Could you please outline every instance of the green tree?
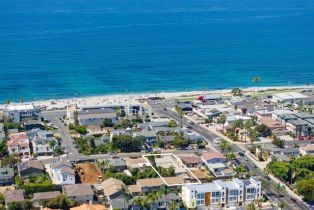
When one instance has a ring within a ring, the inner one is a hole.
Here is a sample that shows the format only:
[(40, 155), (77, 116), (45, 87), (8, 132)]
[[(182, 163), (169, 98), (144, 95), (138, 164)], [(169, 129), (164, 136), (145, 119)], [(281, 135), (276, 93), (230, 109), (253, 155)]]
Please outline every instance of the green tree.
[(225, 124), (227, 117), (226, 115), (220, 115), (217, 121), (217, 123), (224, 124)]
[(271, 136), (272, 132), (268, 127), (262, 124), (261, 125), (257, 125), (255, 128), (256, 132), (258, 132), (259, 136), (266, 137), (267, 137)]
[(257, 84), (257, 91), (259, 91), (259, 85), (261, 81), (261, 77), (257, 76), (254, 76), (252, 79), (253, 84), (256, 86)]
[(2, 157), (8, 155), (8, 152), (7, 145), (6, 141), (2, 141), (4, 140), (0, 141), (0, 157)]
[(227, 160), (230, 161), (236, 158), (236, 157), (235, 153), (231, 151), (232, 152), (228, 152), (226, 155)]
[(280, 148), (284, 148), (284, 140), (281, 140), (277, 138), (276, 138), (274, 139), (273, 139), (272, 143), (275, 145)]
[(314, 177), (312, 177), (308, 179), (305, 179), (298, 181), (296, 186), (297, 190), (298, 193), (304, 196), (305, 199), (310, 202), (314, 202)]
[(73, 200), (68, 198), (64, 195), (63, 194), (49, 201), (45, 204), (46, 207), (54, 209), (64, 209), (62, 210), (68, 209), (76, 204), (77, 203)]
[(240, 165), (236, 166), (234, 170), (236, 174), (236, 176), (240, 177), (244, 177), (244, 175), (245, 175), (247, 171), (245, 166), (243, 165)]
[(141, 150), (141, 146), (143, 145), (145, 141), (145, 137), (141, 136), (136, 137), (132, 138), (131, 136), (127, 135), (115, 135), (114, 137), (113, 135), (112, 143), (113, 147), (122, 151), (123, 152), (138, 152)]
[(25, 98), (21, 97), (20, 98), (19, 102), (23, 104), (25, 100), (23, 99)]
[(109, 118), (105, 118), (103, 121), (102, 126), (105, 127), (113, 127), (114, 125), (115, 124), (111, 121), (113, 120)]
[(17, 163), (21, 162), (21, 161), (18, 156), (18, 154), (12, 154), (8, 155), (2, 158), (1, 162), (1, 166), (4, 167), (8, 166), (11, 167), (15, 166)]
[(29, 210), (34, 209), (33, 202), (30, 200), (25, 200), (23, 203), (24, 210)]
[(168, 127), (172, 127), (173, 128), (177, 127), (177, 122), (174, 120), (170, 120), (168, 124)]
[(182, 128), (183, 126), (183, 121), (184, 113), (180, 107), (176, 106), (176, 110), (180, 118), (180, 124)]
[(290, 172), (289, 174), (290, 168), (290, 163), (286, 162), (281, 162), (275, 161), (271, 163), (268, 166), (270, 170), (273, 174), (274, 175), (278, 178), (286, 182), (290, 180)]
[(78, 111), (74, 111), (73, 115), (74, 121), (75, 126), (79, 125), (78, 115)]
[(179, 209), (179, 205), (177, 201), (172, 201), (170, 204), (170, 205), (169, 209), (172, 210), (178, 210)]
[(3, 205), (5, 204), (5, 199), (3, 193), (0, 193), (0, 204), (4, 204)]
[(189, 145), (189, 141), (186, 139), (185, 139), (180, 135), (176, 135), (174, 139), (171, 144), (177, 148), (184, 148), (188, 146)]
[(249, 205), (248, 203), (246, 210), (256, 210), (257, 209), (254, 203), (250, 203)]
[(8, 210), (24, 210), (24, 208), (22, 204), (23, 203), (16, 202), (12, 202), (8, 204)]
[(117, 119), (118, 118), (121, 116), (121, 111), (122, 113), (121, 108), (117, 108), (115, 111)]
[(87, 134), (87, 130), (85, 126), (80, 125), (76, 125), (74, 129), (77, 133), (84, 135)]
[(234, 96), (242, 96), (242, 90), (239, 88), (233, 88), (231, 92)]
[(90, 141), (90, 145), (91, 149), (95, 149), (96, 147), (95, 141), (94, 138), (91, 138)]
[(226, 151), (230, 151), (231, 149), (231, 145), (229, 144), (230, 143), (225, 140), (223, 140), (221, 141), (219, 146), (222, 152)]
[(279, 206), (281, 210), (282, 210), (286, 207), (285, 203), (281, 202)]
[(284, 187), (279, 183), (276, 185), (277, 197), (278, 199), (279, 197), (279, 195), (284, 191)]

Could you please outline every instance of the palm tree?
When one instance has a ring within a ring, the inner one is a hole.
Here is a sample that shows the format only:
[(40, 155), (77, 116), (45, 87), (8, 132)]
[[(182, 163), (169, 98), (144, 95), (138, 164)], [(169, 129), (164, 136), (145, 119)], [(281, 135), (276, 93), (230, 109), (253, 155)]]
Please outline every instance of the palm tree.
[(22, 96), (20, 99), (20, 103), (24, 104), (22, 103), (24, 103), (24, 98)]
[(7, 98), (4, 102), (4, 104), (10, 104), (11, 101), (8, 99)]
[(238, 166), (234, 169), (234, 170), (236, 174), (236, 176), (244, 177), (244, 175), (246, 172), (247, 171), (245, 166), (244, 165), (240, 165)]
[(177, 111), (180, 118), (180, 123), (182, 128), (183, 126), (183, 120), (184, 112), (181, 110), (183, 109), (177, 108)]
[(166, 185), (162, 187), (161, 190), (162, 194), (166, 196), (166, 203), (168, 206), (169, 202), (168, 199), (168, 195), (173, 192), (173, 190), (167, 186)]
[(51, 149), (54, 149), (56, 144), (56, 141), (49, 141), (49, 143), (48, 144)]
[(222, 149), (222, 152), (226, 151), (230, 151), (231, 149), (231, 147), (229, 143), (225, 140), (223, 140), (222, 142), (221, 140), (220, 146), (219, 144), (221, 151)]
[(151, 192), (153, 193), (149, 193), (147, 197), (147, 199), (148, 203), (152, 203), (158, 199), (158, 198), (155, 192)]
[(121, 113), (121, 108), (117, 108), (115, 111), (117, 119), (120, 117)]
[(280, 193), (284, 191), (284, 187), (280, 185), (282, 184), (278, 183), (276, 186), (277, 194), (277, 200), (279, 197)]
[(129, 195), (126, 187), (124, 186), (122, 186), (121, 191), (123, 193), (124, 199), (125, 202), (123, 202), (124, 208), (125, 209), (126, 209), (125, 206), (126, 208), (125, 204), (127, 203), (128, 206), (129, 204), (128, 205), (129, 201)]
[(142, 208), (147, 207), (148, 203), (147, 204), (147, 199), (145, 199), (141, 194), (135, 198), (133, 202), (133, 204), (137, 205), (141, 208), (139, 209), (144, 209)]
[(180, 207), (179, 206), (178, 202), (174, 201), (173, 200), (170, 204), (170, 206), (169, 210), (176, 210)]
[(231, 151), (232, 152), (228, 152), (226, 155), (227, 159), (229, 162), (234, 159), (236, 158), (236, 157), (235, 153)]
[(254, 204), (255, 203), (251, 203), (247, 206), (246, 210), (256, 210), (256, 208)]
[(279, 206), (281, 210), (282, 210), (286, 207), (285, 203), (281, 202)]
[(270, 183), (270, 181), (266, 179), (267, 180), (263, 180), (262, 183), (262, 187), (267, 190), (268, 190)]
[(259, 76), (255, 76), (252, 78), (252, 82), (256, 85), (257, 83), (258, 88), (258, 92), (259, 90), (259, 86), (261, 79)]

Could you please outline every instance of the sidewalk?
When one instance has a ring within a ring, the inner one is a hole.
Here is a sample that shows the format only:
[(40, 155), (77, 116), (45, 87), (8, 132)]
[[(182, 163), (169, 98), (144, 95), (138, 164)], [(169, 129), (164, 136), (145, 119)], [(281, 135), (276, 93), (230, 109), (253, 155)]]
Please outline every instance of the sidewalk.
[[(298, 195), (290, 189), (287, 185), (277, 178), (271, 174), (267, 175), (277, 184), (279, 183), (280, 185), (284, 187), (288, 194), (293, 197), (298, 199), (299, 201), (303, 203), (307, 206), (307, 204), (303, 202), (303, 201), (302, 197)], [(244, 153), (246, 156), (248, 158), (262, 170), (263, 170), (266, 168), (267, 164), (267, 162), (261, 162), (256, 160), (253, 156), (243, 145), (239, 144), (236, 145), (243, 150), (246, 152)], [(234, 142), (230, 139), (222, 134), (212, 129), (206, 128), (210, 131), (214, 133), (222, 138), (232, 144), (234, 144)]]

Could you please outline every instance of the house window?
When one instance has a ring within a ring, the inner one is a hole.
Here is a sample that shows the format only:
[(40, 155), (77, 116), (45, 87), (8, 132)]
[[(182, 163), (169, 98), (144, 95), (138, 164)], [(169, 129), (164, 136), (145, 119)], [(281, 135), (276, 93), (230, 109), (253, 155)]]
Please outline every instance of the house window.
[(220, 197), (220, 192), (213, 192), (212, 195), (212, 197)]
[(219, 203), (219, 198), (212, 198), (211, 202), (212, 204), (216, 204)]
[(197, 193), (196, 196), (196, 204), (197, 206), (202, 205), (204, 205), (205, 201), (204, 198), (205, 200), (205, 193)]
[(249, 200), (253, 200), (255, 198), (255, 194), (256, 190), (255, 188), (248, 188), (247, 191), (246, 199)]
[(229, 193), (229, 200), (228, 198), (229, 202), (233, 202), (237, 200), (238, 194), (238, 190), (230, 190)]
[(196, 203), (197, 206), (204, 205), (205, 201), (204, 203), (204, 200), (197, 200)]

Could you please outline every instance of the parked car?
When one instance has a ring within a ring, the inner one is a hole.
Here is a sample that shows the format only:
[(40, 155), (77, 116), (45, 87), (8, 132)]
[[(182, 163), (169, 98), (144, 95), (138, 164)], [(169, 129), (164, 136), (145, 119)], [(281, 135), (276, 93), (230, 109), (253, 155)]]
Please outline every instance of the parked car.
[(244, 156), (244, 153), (242, 152), (238, 152), (239, 157), (240, 156)]

